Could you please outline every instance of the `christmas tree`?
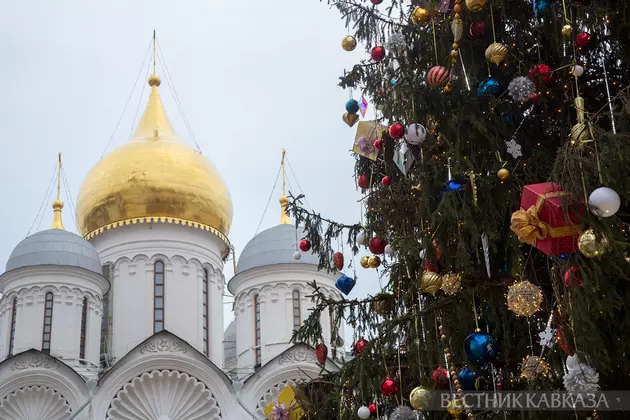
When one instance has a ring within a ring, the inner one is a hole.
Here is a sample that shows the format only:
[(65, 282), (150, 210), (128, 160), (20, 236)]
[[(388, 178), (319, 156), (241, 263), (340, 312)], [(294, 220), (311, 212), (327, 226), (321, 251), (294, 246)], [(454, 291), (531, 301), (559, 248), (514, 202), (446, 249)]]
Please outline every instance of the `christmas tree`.
[[(472, 390), (630, 390), (630, 348), (628, 218), (625, 208), (630, 193), (630, 152), (628, 145), (630, 104), (630, 4), (621, 0), (444, 0), (436, 1), (328, 0), (340, 12), (348, 28), (340, 52), (366, 47), (365, 59), (343, 73), (339, 85), (351, 93), (343, 119), (351, 128), (363, 117), (347, 137), (355, 138), (356, 182), (364, 193), (365, 216), (354, 223), (342, 224), (303, 207), (301, 197), (294, 197), (288, 210), (305, 230), (313, 251), (320, 255), (320, 269), (339, 270), (338, 288), (346, 293), (365, 270), (377, 270), (385, 286), (380, 294), (362, 299), (329, 299), (313, 283), (316, 308), (293, 340), (332, 347), (332, 356), (339, 357), (335, 343), (323, 343), (319, 319), (330, 310), (337, 323), (345, 322), (355, 330), (354, 358), (305, 387), (316, 419), (354, 419), (376, 414), (394, 420), (456, 416), (481, 419), (504, 419), (507, 413), (451, 403), (450, 412), (428, 410), (427, 390), (444, 389), (459, 393)], [(619, 413), (537, 411), (507, 414), (512, 418), (625, 418)], [(351, 255), (342, 260), (335, 245), (346, 240), (363, 267), (353, 267)], [(373, 120), (365, 116), (365, 104), (376, 110)]]

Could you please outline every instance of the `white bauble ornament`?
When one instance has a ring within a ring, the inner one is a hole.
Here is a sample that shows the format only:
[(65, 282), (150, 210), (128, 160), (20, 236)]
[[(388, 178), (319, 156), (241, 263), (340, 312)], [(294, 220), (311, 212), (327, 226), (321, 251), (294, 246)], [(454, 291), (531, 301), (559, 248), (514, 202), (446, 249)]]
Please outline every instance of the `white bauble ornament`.
[(584, 68), (583, 67), (579, 65), (575, 65), (572, 69), (571, 73), (573, 76), (578, 77), (582, 76), (584, 72)]
[(392, 255), (394, 254), (394, 250), (392, 248), (390, 244), (387, 244), (384, 249), (384, 253), (387, 255)]
[(299, 261), (301, 259), (302, 255), (299, 251), (296, 251), (293, 255), (294, 260)]
[(427, 134), (426, 128), (420, 124), (413, 123), (408, 126), (407, 125), (405, 139), (409, 144), (416, 145), (423, 143), (426, 140)]
[(606, 187), (600, 187), (592, 192), (589, 198), (589, 203), (593, 208), (593, 213), (601, 217), (610, 217), (617, 213), (620, 207), (620, 196), (613, 190)]
[(370, 416), (370, 412), (369, 408), (365, 406), (362, 406), (358, 409), (357, 414), (360, 419), (368, 419)]
[(357, 243), (359, 245), (367, 246), (369, 241), (369, 236), (365, 230), (362, 230), (362, 231), (358, 233), (356, 237)]
[(424, 249), (420, 251), (419, 255), (420, 259), (424, 259), (426, 256), (426, 250)]

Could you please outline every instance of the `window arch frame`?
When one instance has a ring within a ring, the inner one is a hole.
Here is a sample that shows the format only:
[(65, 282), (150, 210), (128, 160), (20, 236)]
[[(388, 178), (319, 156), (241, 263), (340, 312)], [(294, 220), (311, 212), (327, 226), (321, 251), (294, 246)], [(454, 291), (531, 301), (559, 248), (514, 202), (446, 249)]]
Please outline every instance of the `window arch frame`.
[(14, 352), (15, 340), (16, 323), (17, 313), (17, 297), (12, 298), (11, 322), (10, 327), (9, 348), (8, 357), (12, 356)]
[(301, 300), (300, 302), (301, 295), (299, 289), (293, 289), (292, 294), (292, 310), (293, 330), (298, 330), (301, 326)]
[(88, 299), (86, 295), (82, 302), (81, 322), (80, 327), (80, 342), (79, 355), (80, 363), (85, 364), (86, 355), (87, 339), (87, 326), (88, 304)]
[[(153, 283), (154, 287), (153, 310), (153, 334), (157, 333), (165, 329), (165, 263), (161, 260), (156, 260), (154, 264)], [(157, 300), (161, 298), (161, 302)]]
[(203, 268), (202, 289), (202, 319), (203, 327), (202, 325), (203, 343), (203, 352), (206, 357), (210, 358), (210, 342), (209, 338), (210, 328), (209, 321), (210, 317), (209, 312), (209, 272), (207, 268)]
[(262, 363), (261, 340), (261, 320), (260, 301), (259, 294), (257, 293), (253, 296), (254, 316), (254, 328), (254, 359), (255, 363), (254, 365), (256, 369), (261, 367)]
[[(54, 308), (54, 295), (52, 291), (45, 292), (44, 307), (43, 327), (42, 334), (42, 342), (41, 351), (46, 354), (50, 354), (51, 348), (52, 328), (52, 324)], [(47, 334), (46, 329), (47, 323), (49, 330)], [(50, 309), (50, 313), (46, 312)]]

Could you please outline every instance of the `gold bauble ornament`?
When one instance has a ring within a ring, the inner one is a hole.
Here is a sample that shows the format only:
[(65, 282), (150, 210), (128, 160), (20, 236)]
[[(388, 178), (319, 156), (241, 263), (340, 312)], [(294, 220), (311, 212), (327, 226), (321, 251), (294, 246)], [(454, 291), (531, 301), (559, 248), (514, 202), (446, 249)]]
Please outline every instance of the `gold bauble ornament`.
[(507, 297), (507, 307), (518, 316), (530, 316), (540, 310), (543, 299), (542, 291), (539, 287), (526, 280), (515, 283), (509, 287)]
[(521, 377), (522, 377), (530, 381), (532, 381), (542, 376), (546, 376), (549, 370), (549, 366), (546, 361), (536, 356), (527, 356), (524, 360), (522, 365), (521, 372)]
[(423, 387), (415, 387), (411, 392), (409, 398), (410, 404), (414, 410), (428, 410), (429, 406), (431, 395), (430, 391)]
[(475, 12), (479, 12), (485, 9), (488, 3), (488, 0), (466, 0), (466, 5), (471, 11)]
[(430, 271), (426, 271), (421, 275), (420, 282), (420, 287), (421, 291), (425, 293), (429, 293), (434, 296), (440, 289), (442, 285), (442, 277), (438, 274), (434, 272)]
[(412, 13), (411, 19), (413, 24), (417, 24), (424, 23), (429, 20), (430, 16), (430, 14), (428, 10), (424, 8), (420, 7), (416, 7)]
[(500, 43), (495, 42), (488, 47), (485, 52), (486, 59), (492, 63), (497, 65), (501, 63), (506, 57), (508, 52), (508, 48), (504, 45)]
[(369, 268), (369, 257), (367, 256), (363, 256), (360, 260), (360, 265), (364, 268), (366, 269)]
[(394, 307), (394, 303), (393, 296), (387, 293), (382, 292), (373, 297), (376, 299), (380, 299), (381, 300), (376, 300), (372, 302), (372, 309), (380, 315), (386, 315), (390, 313)]
[(442, 278), (442, 282), (441, 289), (445, 294), (450, 295), (454, 295), (458, 293), (461, 289), (461, 273), (446, 273)]
[(572, 144), (581, 145), (589, 140), (590, 134), (588, 128), (585, 123), (578, 122), (572, 127), (571, 134), (571, 140)]
[(501, 180), (506, 180), (509, 178), (511, 174), (509, 170), (505, 168), (501, 168), (497, 173), (497, 177)]
[(455, 417), (456, 418), (464, 414), (465, 409), (464, 406), (462, 399), (453, 399), (451, 400), (450, 400), (447, 406), (447, 410), (451, 416)]
[(565, 37), (569, 37), (572, 35), (573, 31), (573, 27), (569, 24), (565, 24), (562, 29), (562, 33)]
[(371, 268), (378, 268), (381, 264), (381, 260), (379, 256), (373, 255), (368, 258), (368, 266)]
[(356, 48), (357, 44), (357, 43), (356, 39), (352, 36), (350, 35), (346, 35), (342, 40), (341, 47), (346, 51), (352, 51)]
[(602, 235), (597, 235), (593, 229), (588, 229), (580, 235), (578, 242), (578, 248), (581, 254), (588, 258), (593, 258), (598, 257), (602, 255), (608, 250), (609, 244), (607, 238)]

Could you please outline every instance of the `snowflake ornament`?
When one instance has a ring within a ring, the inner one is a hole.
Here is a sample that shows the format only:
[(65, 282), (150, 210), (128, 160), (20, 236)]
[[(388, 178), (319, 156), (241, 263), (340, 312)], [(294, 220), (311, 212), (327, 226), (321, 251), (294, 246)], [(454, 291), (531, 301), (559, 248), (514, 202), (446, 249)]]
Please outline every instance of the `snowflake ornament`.
[(522, 156), (521, 147), (514, 139), (505, 142), (507, 147), (507, 152), (515, 159), (516, 159)]
[(550, 325), (547, 325), (546, 329), (543, 331), (539, 333), (540, 340), (540, 344), (542, 347), (546, 347), (551, 348), (553, 344), (553, 340), (555, 336), (554, 331), (551, 327)]

